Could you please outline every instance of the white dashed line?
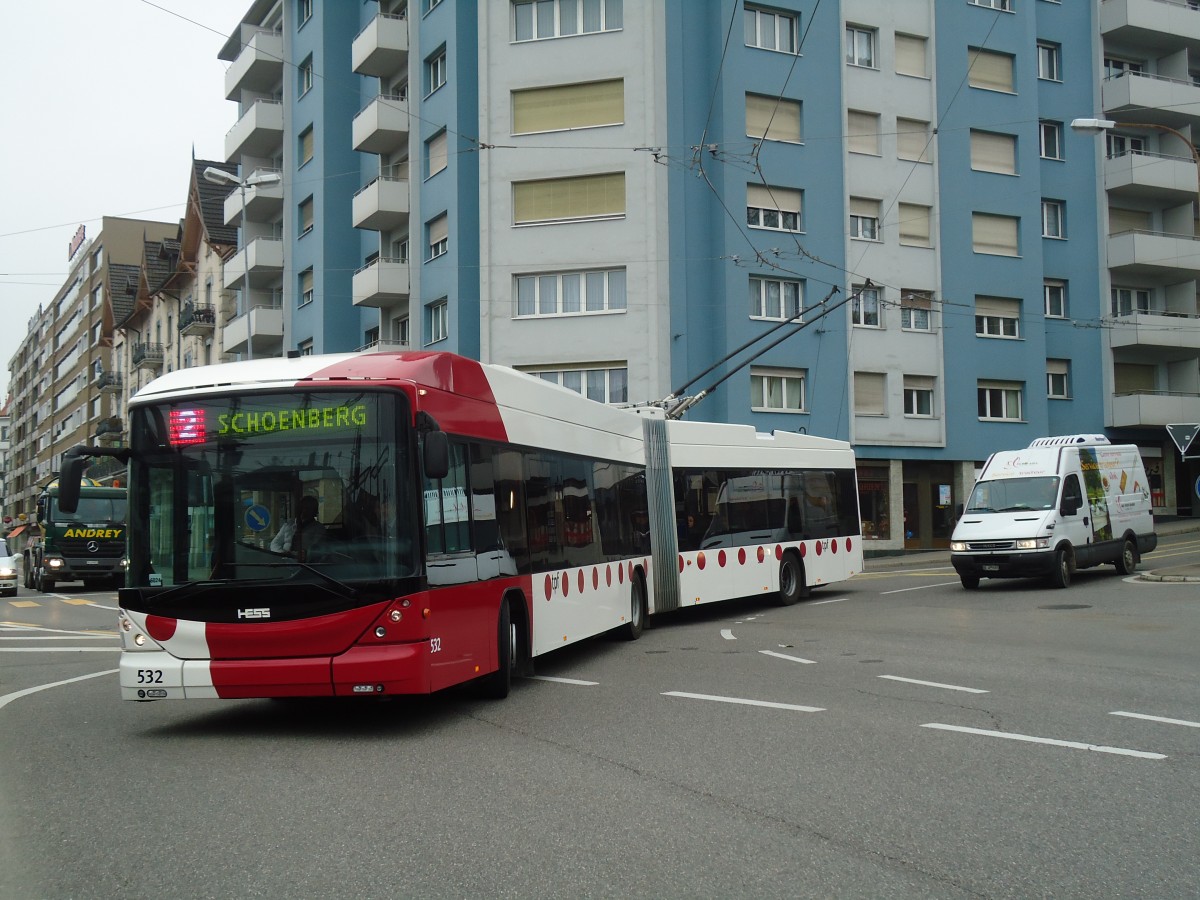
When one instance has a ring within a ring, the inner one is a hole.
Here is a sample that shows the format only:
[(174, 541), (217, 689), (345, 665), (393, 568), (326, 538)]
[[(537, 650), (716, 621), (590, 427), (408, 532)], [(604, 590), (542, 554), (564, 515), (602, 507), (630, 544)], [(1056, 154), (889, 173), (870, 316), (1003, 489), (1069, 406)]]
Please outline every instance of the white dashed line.
[(996, 737), (1010, 740), (1048, 745), (1153, 760), (1160, 760), (1168, 758), (1163, 754), (1069, 741), (967, 727), (936, 723), (927, 723), (920, 727), (957, 732), (989, 737)]
[(807, 664), (815, 664), (816, 661), (789, 655), (769, 650), (759, 650), (761, 654), (781, 659)]
[(843, 602), (848, 598), (838, 598), (834, 599), (815, 601), (806, 604), (810, 606), (826, 604), (832, 603)]
[(104, 671), (56, 682), (33, 687), (5, 695), (0, 696), (0, 709), (19, 698), (44, 690), (102, 676), (117, 674), (119, 670), (106, 670)]
[(890, 675), (880, 675), (879, 678), (937, 688), (980, 694), (989, 692), (987, 690), (979, 689), (907, 678)]
[(722, 629), (720, 633), (722, 637), (726, 640), (736, 640), (737, 638), (733, 635), (732, 630), (728, 629)]
[(822, 708), (757, 700), (690, 693), (684, 692), (671, 691), (661, 694), (665, 696), (725, 703), (807, 712), (813, 712), (826, 711)]
[(959, 585), (960, 581), (954, 581), (952, 582), (947, 582), (893, 590), (885, 592), (881, 592), (881, 595), (885, 595), (918, 590), (923, 590), (936, 587), (944, 586)]
[(1189, 727), (1200, 728), (1200, 722), (1189, 721), (1130, 712), (1118, 711), (1110, 712), (1111, 715), (1145, 720), (1168, 724), (1179, 725)]
[(551, 676), (544, 676), (534, 675), (531, 679), (542, 681), (583, 686), (597, 686), (599, 682)]

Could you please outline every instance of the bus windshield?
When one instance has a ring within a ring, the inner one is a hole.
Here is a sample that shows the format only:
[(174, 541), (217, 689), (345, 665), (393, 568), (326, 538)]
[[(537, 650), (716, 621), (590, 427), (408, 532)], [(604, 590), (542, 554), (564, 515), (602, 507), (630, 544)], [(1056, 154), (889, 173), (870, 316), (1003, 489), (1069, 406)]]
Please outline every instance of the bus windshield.
[(132, 408), (133, 456), (130, 463), (129, 586), (154, 589), (195, 583), (304, 582), (340, 586), (343, 593), (366, 582), (389, 581), (416, 573), (414, 541), (417, 509), (412, 496), (406, 403), (402, 393), (301, 391), (215, 396)]
[(984, 513), (1032, 510), (1047, 510), (1054, 507), (1057, 499), (1059, 478), (1055, 476), (1008, 478), (982, 481), (976, 484), (966, 509), (967, 513)]

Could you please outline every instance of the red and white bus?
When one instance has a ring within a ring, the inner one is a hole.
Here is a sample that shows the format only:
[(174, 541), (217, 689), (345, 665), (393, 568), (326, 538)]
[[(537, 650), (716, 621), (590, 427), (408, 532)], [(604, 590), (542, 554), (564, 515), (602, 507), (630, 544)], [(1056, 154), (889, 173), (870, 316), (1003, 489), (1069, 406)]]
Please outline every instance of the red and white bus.
[(129, 449), (75, 448), (64, 467), (64, 481), (77, 480), (84, 458), (106, 452), (126, 458), (129, 466), (129, 571), (120, 599), (121, 693), (128, 700), (414, 694), (474, 681), (487, 696), (506, 696), (514, 673), (530, 673), (535, 656), (612, 630), (634, 640), (650, 613), (765, 592), (791, 604), (814, 586), (845, 580), (863, 568), (853, 454), (845, 442), (724, 425), (668, 421), (661, 411), (610, 408), (530, 375), (445, 353), (409, 352), (259, 360), (175, 371), (153, 381), (129, 402)]

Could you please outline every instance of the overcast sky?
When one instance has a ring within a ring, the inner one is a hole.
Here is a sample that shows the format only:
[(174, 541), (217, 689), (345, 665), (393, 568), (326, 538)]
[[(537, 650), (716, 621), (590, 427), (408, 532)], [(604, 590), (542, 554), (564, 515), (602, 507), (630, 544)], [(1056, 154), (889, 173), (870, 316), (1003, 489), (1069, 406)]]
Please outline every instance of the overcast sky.
[(3, 131), (0, 153), (0, 400), (8, 394), (9, 363), (27, 334), (28, 322), (40, 303), (49, 303), (68, 275), (68, 246), (80, 223), (86, 225), (89, 240), (99, 234), (101, 215), (174, 222), (183, 214), (193, 147), (197, 158), (224, 159), (224, 136), (237, 120), (237, 105), (224, 99), (225, 63), (216, 58), (222, 44), (250, 5), (250, 0), (59, 0), (53, 4), (0, 0), (0, 32), (7, 36), (0, 60), (0, 113)]

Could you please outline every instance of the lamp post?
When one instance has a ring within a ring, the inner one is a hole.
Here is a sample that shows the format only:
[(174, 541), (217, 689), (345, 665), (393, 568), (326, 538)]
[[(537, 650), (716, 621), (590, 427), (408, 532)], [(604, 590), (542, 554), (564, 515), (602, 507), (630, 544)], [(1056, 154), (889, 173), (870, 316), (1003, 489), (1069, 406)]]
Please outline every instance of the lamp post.
[(1190, 139), (1179, 131), (1168, 126), (1154, 123), (1120, 122), (1113, 120), (1094, 118), (1075, 118), (1070, 123), (1071, 128), (1079, 133), (1096, 134), (1104, 133), (1119, 127), (1149, 129), (1173, 135), (1185, 144), (1191, 153), (1196, 168), (1197, 178), (1197, 199), (1200, 203), (1200, 153)]
[[(283, 180), (279, 172), (255, 172), (244, 179), (216, 167), (208, 166), (202, 173), (204, 178), (211, 183), (225, 185), (234, 185), (239, 188), (242, 213), (242, 249), (244, 257), (244, 279), (245, 315), (250, 316), (250, 282), (246, 201), (246, 188), (267, 184), (277, 184)], [(247, 359), (253, 359), (253, 336), (247, 327)]]

